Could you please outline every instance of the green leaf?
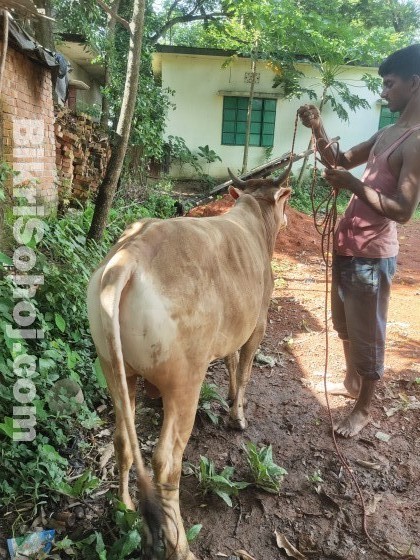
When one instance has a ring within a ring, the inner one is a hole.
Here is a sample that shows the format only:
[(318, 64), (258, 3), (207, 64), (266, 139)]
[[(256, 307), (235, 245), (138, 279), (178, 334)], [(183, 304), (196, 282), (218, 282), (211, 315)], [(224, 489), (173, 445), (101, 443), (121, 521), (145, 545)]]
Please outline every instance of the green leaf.
[(93, 369), (98, 381), (99, 386), (102, 388), (106, 388), (107, 386), (107, 382), (105, 377), (98, 357), (97, 357), (93, 365)]
[(4, 432), (4, 434), (12, 439), (13, 439), (13, 435), (14, 431), (13, 426), (13, 419), (9, 417), (4, 417), (5, 422), (4, 423), (0, 423), (0, 430)]
[(188, 542), (190, 543), (194, 541), (196, 539), (200, 532), (202, 528), (202, 524), (196, 524), (189, 528), (186, 533), (186, 537)]
[(58, 312), (54, 313), (55, 323), (59, 330), (63, 333), (64, 333), (66, 326), (65, 320), (64, 319)]
[(126, 534), (122, 536), (119, 540), (115, 542), (110, 551), (109, 556), (109, 560), (122, 560), (133, 553), (139, 547), (141, 542), (141, 538), (137, 530), (131, 530)]
[(5, 254), (1, 252), (0, 253), (0, 264), (3, 264), (9, 266), (13, 266), (13, 261), (10, 257)]
[(233, 506), (232, 501), (229, 495), (221, 490), (215, 489), (212, 491), (219, 496), (229, 507), (231, 507)]
[(96, 547), (95, 549), (98, 554), (98, 556), (99, 560), (107, 560), (107, 555), (104, 542), (103, 539), (102, 534), (98, 532), (95, 532), (96, 538)]

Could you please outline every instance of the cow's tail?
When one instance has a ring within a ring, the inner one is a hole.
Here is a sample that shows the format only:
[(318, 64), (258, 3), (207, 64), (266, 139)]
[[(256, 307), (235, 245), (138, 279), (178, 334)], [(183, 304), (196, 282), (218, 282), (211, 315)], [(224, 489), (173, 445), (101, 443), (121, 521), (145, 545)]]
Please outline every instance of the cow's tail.
[(124, 263), (120, 261), (121, 256), (117, 253), (108, 263), (101, 278), (100, 301), (101, 318), (103, 329), (109, 350), (111, 365), (118, 393), (115, 397), (115, 406), (119, 408), (120, 415), (123, 419), (132, 451), (137, 475), (137, 484), (140, 495), (140, 510), (145, 523), (147, 546), (147, 558), (153, 559), (157, 557), (162, 533), (162, 516), (158, 498), (151, 478), (145, 468), (137, 436), (134, 417), (132, 413), (122, 351), (120, 329), (119, 313), (121, 294), (131, 277), (135, 266), (134, 262)]

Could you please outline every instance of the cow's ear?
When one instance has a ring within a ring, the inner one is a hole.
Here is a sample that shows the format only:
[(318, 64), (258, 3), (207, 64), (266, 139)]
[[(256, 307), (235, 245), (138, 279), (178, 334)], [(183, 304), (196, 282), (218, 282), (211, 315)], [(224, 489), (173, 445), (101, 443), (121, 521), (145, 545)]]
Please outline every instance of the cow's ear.
[(288, 187), (284, 188), (283, 187), (276, 191), (276, 192), (274, 196), (276, 202), (280, 201), (282, 199), (287, 199), (290, 195), (292, 191), (291, 188)]
[(233, 197), (232, 198), (236, 200), (237, 199), (244, 194), (241, 190), (231, 185), (228, 189), (229, 194)]

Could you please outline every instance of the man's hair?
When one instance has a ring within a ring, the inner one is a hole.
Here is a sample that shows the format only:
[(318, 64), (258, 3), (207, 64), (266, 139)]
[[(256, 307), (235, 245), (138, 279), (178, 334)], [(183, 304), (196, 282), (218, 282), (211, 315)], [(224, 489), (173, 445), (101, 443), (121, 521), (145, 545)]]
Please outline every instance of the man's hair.
[(420, 75), (420, 44), (414, 44), (396, 51), (387, 57), (380, 66), (378, 72), (381, 77), (391, 74), (394, 74), (405, 80), (414, 75)]

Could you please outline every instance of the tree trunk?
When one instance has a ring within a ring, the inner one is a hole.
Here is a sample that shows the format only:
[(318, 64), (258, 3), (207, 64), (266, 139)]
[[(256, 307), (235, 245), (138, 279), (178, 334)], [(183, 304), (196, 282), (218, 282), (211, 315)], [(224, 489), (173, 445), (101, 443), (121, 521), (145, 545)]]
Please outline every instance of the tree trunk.
[(88, 238), (98, 241), (102, 238), (112, 204), (123, 165), (124, 159), (127, 149), (138, 90), (144, 22), (145, 0), (134, 0), (132, 18), (130, 23), (131, 33), (129, 51), (127, 63), (127, 71), (122, 105), (116, 132), (116, 138), (111, 157), (104, 180), (100, 186)]
[(252, 120), (252, 107), (254, 96), (256, 77), (257, 62), (256, 58), (257, 54), (253, 52), (253, 57), (251, 65), (251, 80), (249, 100), (248, 107), (247, 116), (246, 131), (244, 148), (243, 159), (241, 174), (242, 175), (247, 172), (248, 161), (249, 147), (251, 126)]
[[(116, 22), (115, 18), (108, 14), (107, 44), (107, 53), (105, 56), (105, 65), (104, 87), (106, 88), (109, 86), (111, 73), (110, 70), (110, 63), (115, 44), (115, 34)], [(102, 107), (100, 124), (104, 129), (108, 129), (109, 125), (110, 111), (109, 97), (106, 93), (102, 98)], [(110, 5), (110, 7), (113, 12), (117, 13), (120, 5), (120, 0), (114, 0)]]

